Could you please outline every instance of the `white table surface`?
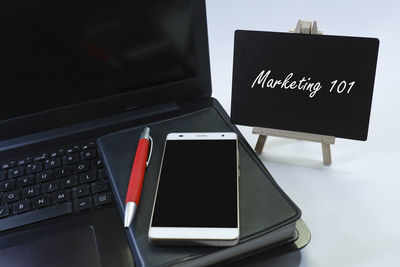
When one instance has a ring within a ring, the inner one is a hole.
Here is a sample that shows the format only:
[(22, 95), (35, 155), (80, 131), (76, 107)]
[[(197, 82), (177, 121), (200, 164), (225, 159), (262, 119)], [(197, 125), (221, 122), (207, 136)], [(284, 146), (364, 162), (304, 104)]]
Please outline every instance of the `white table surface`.
[[(398, 169), (400, 160), (400, 1), (314, 1), (218, 0), (207, 0), (207, 8), (213, 97), (219, 100), (229, 114), (230, 110), (234, 30), (238, 29), (286, 32), (295, 27), (298, 19), (309, 20), (317, 20), (318, 26), (325, 34), (351, 36), (376, 37), (380, 39), (380, 44), (368, 140), (364, 142), (341, 139), (336, 139), (336, 144), (331, 147), (333, 164), (328, 168), (322, 164), (321, 144), (316, 143), (269, 137), (260, 157), (274, 178), (287, 194), (302, 210), (302, 217), (312, 233), (312, 239), (309, 245), (301, 251), (301, 259), (297, 265), (307, 267), (320, 266), (400, 266), (399, 256), (400, 252), (400, 177)], [(241, 131), (250, 144), (254, 147), (258, 136), (251, 134), (251, 128), (240, 126)]]

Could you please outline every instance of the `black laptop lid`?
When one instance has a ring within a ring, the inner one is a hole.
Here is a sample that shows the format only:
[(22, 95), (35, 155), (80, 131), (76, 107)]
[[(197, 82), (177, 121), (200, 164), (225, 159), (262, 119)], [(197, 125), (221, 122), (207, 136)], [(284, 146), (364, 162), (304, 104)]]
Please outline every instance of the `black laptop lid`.
[(211, 95), (206, 18), (204, 1), (193, 0), (109, 1), (104, 0), (96, 1), (27, 1), (22, 2), (6, 0), (0, 3), (0, 90), (1, 94), (0, 115), (0, 140), (27, 134), (74, 123), (160, 103), (183, 100)]

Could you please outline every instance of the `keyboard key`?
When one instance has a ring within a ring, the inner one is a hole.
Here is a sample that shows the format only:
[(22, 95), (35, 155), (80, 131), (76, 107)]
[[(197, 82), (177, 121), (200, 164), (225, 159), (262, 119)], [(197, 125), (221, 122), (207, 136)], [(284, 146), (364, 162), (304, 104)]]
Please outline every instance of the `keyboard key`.
[(59, 216), (68, 214), (72, 212), (72, 203), (67, 202), (52, 206), (45, 209), (41, 209), (30, 211), (20, 214), (17, 216), (12, 216), (2, 219), (0, 225), (0, 231), (2, 231), (25, 225), (30, 224)]
[(80, 181), (82, 183), (87, 183), (92, 182), (98, 179), (97, 178), (96, 170), (92, 170), (94, 171), (87, 172), (79, 175)]
[(0, 170), (0, 181), (2, 181), (6, 179), (6, 174), (8, 173), (4, 170)]
[(74, 186), (78, 184), (77, 179), (78, 181), (78, 179), (77, 175), (73, 175), (75, 176), (68, 177), (61, 180), (61, 187), (64, 188), (69, 188)]
[(26, 166), (26, 173), (29, 174), (39, 172), (43, 170), (43, 163), (41, 162), (37, 162), (35, 163), (31, 163)]
[(57, 180), (49, 182), (47, 182), (42, 184), (41, 187), (41, 192), (44, 193), (57, 191), (59, 188), (59, 181)]
[(98, 169), (98, 175), (99, 179), (106, 179), (107, 177), (107, 176), (106, 172), (104, 168), (100, 169)]
[(92, 141), (82, 146), (82, 150), (84, 150), (82, 151), (94, 148), (98, 147), (97, 146), (95, 141)]
[(73, 188), (72, 191), (73, 198), (75, 198), (85, 196), (90, 194), (89, 185), (85, 184), (87, 185), (83, 185)]
[(32, 204), (33, 208), (41, 208), (49, 205), (50, 203), (50, 196), (48, 195), (43, 195), (36, 197), (32, 200)]
[(53, 171), (49, 170), (36, 174), (36, 179), (38, 183), (46, 182), (49, 181), (53, 179)]
[(77, 153), (72, 153), (65, 155), (63, 158), (63, 162), (65, 165), (70, 164), (76, 163), (79, 162), (79, 154)]
[(12, 205), (13, 213), (16, 214), (28, 211), (30, 210), (30, 200), (25, 200), (17, 202)]
[(35, 183), (35, 176), (33, 175), (29, 175), (27, 176), (21, 177), (17, 179), (17, 183), (19, 187), (23, 187), (31, 185)]
[(0, 218), (3, 218), (9, 215), (9, 209), (7, 204), (3, 205), (0, 205)]
[(22, 190), (13, 190), (15, 191), (11, 191), (4, 193), (2, 199), (3, 197), (3, 203), (8, 203), (12, 202), (17, 201), (20, 199), (20, 191)]
[(79, 211), (91, 208), (92, 206), (92, 200), (90, 196), (87, 196), (89, 197), (75, 199), (74, 202), (75, 210), (78, 211)]
[(33, 186), (32, 186), (25, 188), (22, 189), (22, 198), (31, 198), (39, 195), (40, 188), (39, 185), (35, 185)]
[(94, 195), (94, 201), (96, 206), (99, 206), (107, 204), (111, 202), (112, 201), (111, 196), (111, 192), (105, 192), (103, 193), (102, 193)]
[(103, 168), (104, 166), (103, 161), (100, 159), (95, 159), (91, 161), (92, 168), (94, 169)]
[(72, 173), (72, 167), (70, 166), (64, 166), (60, 168), (54, 170), (54, 176), (55, 178), (59, 178), (71, 175)]
[(39, 154), (33, 157), (34, 161), (40, 161), (44, 160), (48, 158), (48, 153), (43, 153)]
[(18, 177), (23, 175), (25, 171), (25, 166), (17, 166), (19, 167), (15, 167), (8, 170), (8, 178), (13, 178)]
[(8, 163), (6, 162), (2, 162), (0, 165), (0, 169), (5, 170), (3, 169), (8, 169), (9, 167)]
[(78, 145), (74, 145), (76, 146), (71, 147), (66, 150), (67, 153), (72, 153), (77, 152), (81, 150), (81, 147)]
[(50, 157), (54, 158), (55, 157), (63, 156), (65, 153), (65, 149), (61, 148), (62, 149), (59, 149), (50, 153)]
[(15, 180), (7, 180), (0, 183), (0, 192), (2, 192), (12, 190), (15, 188)]
[(15, 167), (17, 164), (17, 162), (13, 160), (14, 161), (8, 161), (2, 162), (0, 168), (3, 169), (7, 169)]
[(82, 163), (74, 164), (73, 167), (73, 172), (76, 173), (84, 172), (89, 171), (89, 163), (87, 162), (80, 162)]
[(48, 159), (44, 161), (45, 169), (51, 169), (61, 166), (61, 158), (57, 157), (59, 158), (56, 158)]
[(26, 159), (20, 159), (22, 160), (18, 160), (17, 163), (18, 166), (22, 166), (27, 164), (25, 160)]
[(70, 190), (61, 190), (63, 191), (59, 191), (52, 194), (52, 199), (53, 203), (57, 203), (66, 201), (70, 199)]
[(17, 160), (17, 165), (20, 166), (28, 164), (32, 162), (32, 157), (25, 157), (27, 158)]
[(105, 191), (109, 189), (108, 181), (106, 180), (102, 180), (95, 182), (91, 184), (92, 191), (93, 193), (97, 193)]
[(86, 150), (80, 153), (81, 154), (81, 158), (83, 161), (92, 159), (96, 157), (97, 155), (96, 150), (94, 149), (88, 149), (90, 150)]

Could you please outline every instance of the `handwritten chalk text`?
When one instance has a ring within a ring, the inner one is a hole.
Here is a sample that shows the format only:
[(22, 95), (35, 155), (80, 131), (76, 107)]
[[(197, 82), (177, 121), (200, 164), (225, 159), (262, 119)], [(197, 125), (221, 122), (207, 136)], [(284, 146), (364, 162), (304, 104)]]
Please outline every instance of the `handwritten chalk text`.
[[(266, 71), (262, 70), (255, 79), (252, 84), (251, 88), (253, 88), (257, 85), (259, 85), (263, 88), (270, 88), (272, 89), (277, 88), (295, 90), (300, 90), (308, 92), (308, 97), (313, 98), (322, 88), (322, 82), (314, 82), (309, 78), (303, 77), (299, 80), (292, 80), (294, 73), (290, 73), (283, 79), (275, 79), (272, 77), (272, 71), (270, 70)], [(331, 82), (332, 85), (330, 91), (331, 93), (336, 85), (337, 85), (337, 93), (342, 93), (347, 87), (347, 82), (343, 81), (338, 84), (338, 80), (336, 80)], [(349, 87), (346, 94), (349, 94), (355, 83), (355, 81), (348, 83)]]

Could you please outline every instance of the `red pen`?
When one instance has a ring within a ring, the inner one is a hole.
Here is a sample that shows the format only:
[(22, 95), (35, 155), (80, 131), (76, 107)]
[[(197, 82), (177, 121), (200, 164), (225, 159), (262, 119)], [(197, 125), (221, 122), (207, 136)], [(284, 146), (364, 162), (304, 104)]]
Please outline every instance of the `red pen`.
[[(151, 143), (150, 154), (148, 152), (149, 144), (151, 138), (149, 134), (150, 132), (150, 128), (146, 127), (141, 134), (137, 148), (131, 172), (127, 193), (125, 205), (124, 222), (124, 227), (128, 227), (131, 225), (139, 203), (145, 170), (149, 162), (151, 156), (153, 143), (152, 145)], [(148, 160), (147, 158), (148, 154), (149, 154)]]

